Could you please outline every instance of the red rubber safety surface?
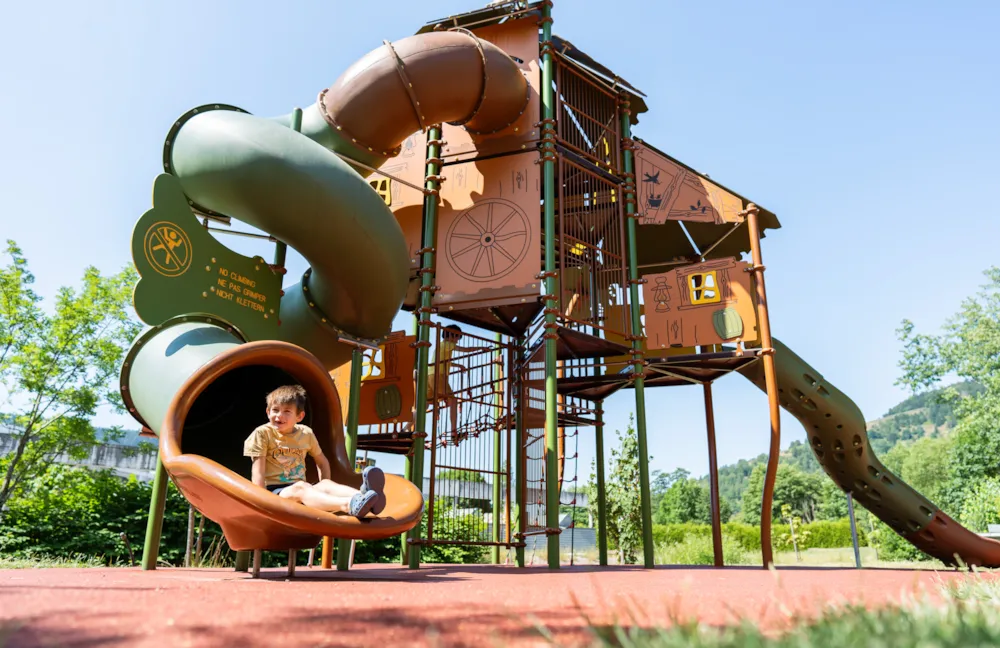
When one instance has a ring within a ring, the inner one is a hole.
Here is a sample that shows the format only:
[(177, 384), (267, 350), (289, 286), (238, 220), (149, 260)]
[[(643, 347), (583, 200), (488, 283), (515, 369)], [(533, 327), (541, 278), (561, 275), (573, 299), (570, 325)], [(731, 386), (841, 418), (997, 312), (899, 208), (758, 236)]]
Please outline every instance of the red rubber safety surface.
[(394, 565), (358, 565), (350, 573), (300, 567), (290, 582), (284, 569), (265, 569), (256, 581), (246, 574), (220, 569), (191, 570), (164, 568), (145, 573), (136, 568), (0, 570), (0, 646), (188, 646), (207, 647), (243, 645), (376, 646), (466, 646), (501, 645), (546, 645), (534, 625), (544, 624), (562, 644), (587, 643), (591, 638), (585, 613), (595, 625), (633, 619), (641, 625), (669, 625), (671, 619), (697, 618), (708, 624), (731, 623), (740, 615), (776, 630), (787, 624), (790, 614), (816, 616), (829, 603), (853, 602), (877, 607), (919, 591), (935, 594), (944, 581), (975, 577), (954, 572), (786, 568), (773, 572), (743, 566), (723, 569), (663, 567), (651, 571), (633, 567), (565, 567), (558, 571), (494, 566), (429, 566), (414, 572)]

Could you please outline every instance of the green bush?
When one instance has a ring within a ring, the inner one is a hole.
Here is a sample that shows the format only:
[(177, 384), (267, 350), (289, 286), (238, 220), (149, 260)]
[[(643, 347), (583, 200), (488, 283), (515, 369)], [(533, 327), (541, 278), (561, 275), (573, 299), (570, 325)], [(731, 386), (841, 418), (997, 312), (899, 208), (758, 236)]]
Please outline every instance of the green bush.
[[(137, 562), (141, 557), (152, 484), (139, 482), (136, 478), (121, 479), (108, 470), (90, 470), (53, 464), (45, 473), (27, 483), (23, 495), (10, 501), (0, 526), (0, 553), (14, 557), (29, 558), (35, 556), (58, 558), (95, 557), (109, 564), (127, 564), (130, 557), (120, 534), (126, 533)], [(172, 564), (182, 564), (185, 551), (189, 504), (171, 482), (168, 487), (159, 560)], [(215, 523), (206, 523), (202, 548), (206, 548), (222, 534)]]
[(870, 544), (877, 548), (879, 559), (885, 561), (926, 561), (934, 559), (918, 549), (904, 539), (887, 525), (880, 521), (876, 521), (874, 534), (869, 534)]
[(740, 522), (731, 522), (723, 525), (723, 537), (730, 537), (740, 546), (746, 551), (759, 552), (761, 548), (760, 535), (760, 527)]
[[(714, 550), (711, 536), (699, 535), (686, 536), (681, 542), (669, 544), (658, 545), (655, 554), (655, 562), (659, 564), (714, 565)], [(723, 536), (723, 554), (726, 565), (744, 565), (755, 564), (759, 559), (755, 553), (749, 552), (733, 539)]]
[(972, 531), (978, 533), (987, 533), (988, 525), (1000, 523), (1000, 481), (995, 478), (986, 478), (975, 485), (963, 503), (960, 521)]
[[(851, 530), (849, 518), (839, 520), (829, 520), (815, 521), (805, 526), (810, 532), (808, 547), (825, 548), (839, 548), (852, 546)], [(859, 546), (868, 546), (869, 542), (866, 532), (859, 524), (856, 528)]]
[[(809, 548), (839, 548), (852, 546), (849, 519), (836, 521), (816, 521), (799, 527), (806, 533), (806, 541), (800, 544), (800, 549)], [(696, 523), (654, 525), (653, 530), (654, 543), (657, 547), (680, 544), (692, 538), (711, 538), (711, 525)], [(756, 553), (760, 551), (760, 527), (741, 523), (731, 522), (722, 525), (724, 542), (728, 540), (745, 552)], [(788, 525), (774, 524), (772, 528), (772, 541), (775, 547), (784, 546), (778, 539), (782, 534), (788, 534), (789, 530)], [(859, 527), (859, 545), (868, 546), (867, 534)], [(786, 547), (791, 548), (789, 541)]]

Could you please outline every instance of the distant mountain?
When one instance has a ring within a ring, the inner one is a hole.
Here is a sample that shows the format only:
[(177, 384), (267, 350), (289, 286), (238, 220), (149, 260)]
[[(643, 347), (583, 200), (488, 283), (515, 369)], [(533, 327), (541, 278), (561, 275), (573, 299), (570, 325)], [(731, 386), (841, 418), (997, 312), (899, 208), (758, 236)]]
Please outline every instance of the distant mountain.
[[(944, 389), (940, 389), (908, 398), (890, 409), (883, 417), (867, 423), (870, 444), (876, 455), (883, 456), (897, 443), (911, 441), (924, 436), (934, 436), (948, 433), (955, 426), (956, 420), (953, 406), (949, 403), (939, 401), (938, 397)], [(719, 491), (721, 496), (729, 501), (735, 512), (741, 509), (742, 495), (747, 486), (754, 465), (766, 463), (767, 455), (761, 454), (751, 459), (742, 459), (734, 464), (722, 466), (719, 470)], [(794, 441), (781, 453), (780, 462), (797, 468), (806, 473), (823, 472), (810, 447), (801, 441)], [(983, 388), (975, 384), (966, 382), (951, 386), (963, 395), (975, 394)], [(700, 479), (707, 484), (707, 475)]]

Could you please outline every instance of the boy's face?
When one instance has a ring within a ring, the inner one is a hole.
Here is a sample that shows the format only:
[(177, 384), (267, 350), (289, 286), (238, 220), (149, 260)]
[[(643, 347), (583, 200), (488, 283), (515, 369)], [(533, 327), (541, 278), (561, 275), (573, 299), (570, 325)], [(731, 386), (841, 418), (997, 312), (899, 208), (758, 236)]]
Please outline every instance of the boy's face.
[(296, 424), (302, 421), (305, 415), (305, 411), (299, 411), (294, 403), (283, 404), (275, 403), (268, 406), (266, 410), (269, 421), (281, 434), (287, 434), (293, 431)]

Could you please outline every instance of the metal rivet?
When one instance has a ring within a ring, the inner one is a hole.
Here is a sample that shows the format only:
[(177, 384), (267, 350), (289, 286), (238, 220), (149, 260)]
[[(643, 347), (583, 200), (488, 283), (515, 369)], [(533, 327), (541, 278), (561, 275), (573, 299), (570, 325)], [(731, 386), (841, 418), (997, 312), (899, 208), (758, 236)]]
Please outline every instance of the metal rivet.
[(216, 263), (217, 261), (215, 257), (214, 256), (211, 260), (212, 263)]
[(207, 297), (208, 293), (207, 292), (203, 292), (202, 294), (203, 298)]
[(205, 269), (207, 270), (205, 271), (210, 271), (211, 269), (211, 267), (207, 265)]

